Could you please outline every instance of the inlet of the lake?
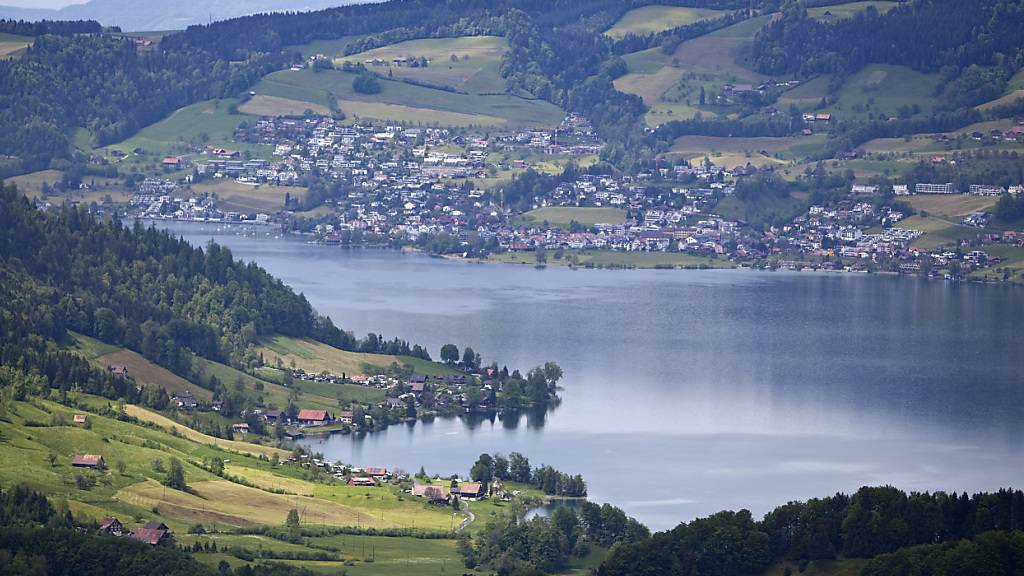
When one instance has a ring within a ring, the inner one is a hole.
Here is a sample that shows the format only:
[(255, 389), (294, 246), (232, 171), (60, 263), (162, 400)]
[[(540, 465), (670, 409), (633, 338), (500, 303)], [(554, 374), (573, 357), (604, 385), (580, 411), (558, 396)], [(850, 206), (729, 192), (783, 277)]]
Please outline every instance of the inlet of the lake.
[(565, 370), (561, 405), (544, 418), (445, 420), (392, 427), (383, 432), (305, 440), (312, 449), (348, 463), (464, 475), (480, 453), (520, 451), (532, 460), (585, 476), (592, 501), (613, 503), (656, 530), (723, 509), (749, 508), (757, 515), (785, 502), (887, 483), (908, 490), (978, 491), (1020, 485), (1024, 467), (1024, 290), (1007, 286), (962, 284), (875, 275), (717, 271), (615, 271), (464, 263), (392, 251), (310, 246), (300, 240), (211, 225), (173, 224), (167, 227), (199, 246), (212, 239), (231, 248), (236, 257), (255, 261), (304, 295), (335, 323), (362, 336), (369, 331), (426, 345), (436, 359), (441, 344), (470, 345), (488, 361), (525, 369), (555, 359)]

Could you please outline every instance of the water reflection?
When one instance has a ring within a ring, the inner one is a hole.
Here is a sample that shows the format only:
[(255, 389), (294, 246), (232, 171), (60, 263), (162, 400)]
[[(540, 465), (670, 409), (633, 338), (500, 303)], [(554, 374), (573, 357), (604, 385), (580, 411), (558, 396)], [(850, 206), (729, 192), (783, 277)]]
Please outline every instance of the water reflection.
[[(915, 279), (845, 275), (711, 271), (597, 271), (470, 265), (399, 253), (312, 247), (290, 240), (247, 238), (181, 226), (174, 229), (200, 245), (213, 235), (244, 259), (253, 259), (303, 293), (321, 310), (352, 331), (394, 334), (437, 350), (444, 344), (470, 345), (489, 360), (523, 370), (553, 359), (565, 369), (563, 403), (554, 410), (435, 420), (367, 435), (311, 440), (315, 449), (348, 462), (465, 474), (481, 452), (523, 452), (534, 462), (585, 475), (594, 499), (611, 501), (657, 529), (726, 507), (749, 507), (757, 513), (785, 501), (855, 489), (861, 485), (891, 483), (907, 489), (982, 490), (1020, 483), (1024, 460), (1024, 383), (1020, 375), (1024, 338), (1024, 292), (1020, 288), (946, 284)], [(631, 489), (642, 477), (644, 496)]]

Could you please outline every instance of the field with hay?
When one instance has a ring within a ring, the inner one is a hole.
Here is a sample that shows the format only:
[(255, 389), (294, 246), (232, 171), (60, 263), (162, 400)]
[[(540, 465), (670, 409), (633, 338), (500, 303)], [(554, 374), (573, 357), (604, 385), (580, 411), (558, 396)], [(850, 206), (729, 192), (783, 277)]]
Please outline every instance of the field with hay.
[(825, 135), (808, 136), (776, 137), (755, 137), (743, 138), (700, 136), (686, 136), (678, 138), (670, 149), (669, 154), (675, 154), (688, 159), (708, 157), (715, 165), (731, 168), (748, 164), (755, 166), (788, 164), (801, 159), (825, 142)]
[(18, 56), (23, 51), (33, 43), (34, 39), (29, 36), (24, 36), (6, 33), (0, 33), (0, 59), (4, 59)]
[(320, 115), (330, 115), (331, 111), (326, 106), (319, 104), (288, 99), (272, 96), (258, 95), (251, 98), (238, 108), (241, 113), (258, 116), (304, 116), (308, 113)]
[(276, 365), (279, 358), (283, 366), (291, 366), (293, 362), (296, 367), (311, 373), (319, 373), (325, 371), (337, 375), (353, 375), (380, 372), (394, 363), (411, 365), (416, 372), (432, 376), (443, 376), (459, 374), (456, 370), (442, 364), (405, 356), (393, 356), (345, 351), (311, 340), (278, 336), (264, 340), (259, 350), (264, 356), (266, 364), (270, 366)]
[(381, 93), (371, 95), (358, 93), (351, 87), (356, 74), (339, 71), (314, 72), (310, 70), (293, 71), (287, 70), (269, 74), (254, 89), (258, 95), (267, 95), (298, 101), (327, 105), (329, 94), (335, 97), (342, 111), (351, 118), (360, 115), (416, 125), (492, 126), (498, 124), (511, 127), (556, 126), (565, 115), (559, 108), (547, 102), (522, 98), (506, 94), (469, 94), (410, 84), (396, 80), (380, 79)]
[(218, 198), (218, 206), (226, 212), (237, 212), (250, 214), (260, 212), (273, 213), (284, 208), (286, 196), (302, 199), (307, 192), (306, 188), (288, 186), (258, 185), (237, 182), (232, 180), (221, 179), (191, 185), (191, 189), (194, 193), (203, 194), (209, 194)]
[(622, 16), (605, 34), (613, 38), (621, 38), (629, 34), (644, 34), (655, 33), (677, 27), (695, 23), (702, 20), (713, 19), (727, 13), (727, 11), (701, 8), (695, 8), (675, 6), (652, 5), (633, 9)]
[[(499, 71), (500, 58), (509, 49), (505, 39), (497, 36), (468, 36), (452, 38), (420, 39), (402, 42), (334, 59), (337, 65), (347, 62), (361, 63), (370, 70), (383, 76), (401, 79), (407, 78), (437, 86), (444, 86), (474, 94), (492, 94), (505, 92), (505, 82)], [(426, 67), (413, 67), (395, 60), (426, 58), (430, 64)]]
[(872, 7), (880, 13), (885, 13), (899, 4), (895, 1), (879, 0), (862, 0), (858, 1), (808, 8), (808, 15), (824, 22), (831, 22), (852, 17)]
[(563, 228), (568, 228), (573, 221), (586, 226), (591, 226), (597, 224), (611, 224), (620, 225), (624, 223), (626, 218), (626, 210), (617, 208), (589, 207), (544, 207), (527, 212), (517, 218), (517, 223), (525, 225), (547, 223), (552, 226)]

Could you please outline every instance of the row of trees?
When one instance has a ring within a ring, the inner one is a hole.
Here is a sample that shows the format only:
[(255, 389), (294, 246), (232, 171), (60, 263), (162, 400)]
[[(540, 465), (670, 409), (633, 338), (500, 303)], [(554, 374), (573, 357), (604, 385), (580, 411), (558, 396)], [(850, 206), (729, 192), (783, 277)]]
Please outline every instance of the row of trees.
[(580, 475), (569, 475), (546, 465), (531, 470), (528, 458), (517, 452), (512, 452), (507, 458), (500, 454), (481, 454), (470, 470), (471, 480), (487, 484), (496, 479), (533, 485), (548, 495), (571, 497), (583, 497), (587, 495), (586, 483)]
[(626, 516), (622, 510), (606, 504), (602, 506), (584, 501), (578, 510), (567, 506), (557, 507), (550, 518), (536, 517), (526, 523), (513, 518), (499, 517), (489, 523), (483, 533), (474, 539), (461, 537), (458, 548), (466, 566), (470, 568), (479, 567), (505, 574), (556, 572), (565, 569), (570, 559), (586, 556), (593, 545), (609, 547), (615, 544), (627, 544), (640, 542), (649, 537), (649, 532), (642, 524)]

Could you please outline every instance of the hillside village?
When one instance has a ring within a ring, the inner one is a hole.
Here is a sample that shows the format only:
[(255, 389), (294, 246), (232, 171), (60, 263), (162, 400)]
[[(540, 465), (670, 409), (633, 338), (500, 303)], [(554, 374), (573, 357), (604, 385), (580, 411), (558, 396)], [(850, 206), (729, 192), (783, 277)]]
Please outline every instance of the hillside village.
[[(590, 173), (579, 167), (573, 179), (552, 182), (526, 208), (608, 208), (622, 211), (618, 221), (553, 223), (527, 218), (506, 199), (505, 189), (487, 190), (473, 184), (498, 174), (538, 168), (545, 158), (583, 159), (600, 152), (604, 146), (586, 119), (573, 113), (557, 129), (491, 133), (439, 128), (415, 128), (371, 122), (344, 125), (329, 117), (264, 117), (235, 131), (237, 142), (274, 145), (274, 160), (244, 158), (235, 150), (209, 147), (194, 155), (164, 159), (163, 164), (191, 168), (192, 175), (180, 181), (152, 178), (142, 181), (130, 202), (133, 214), (145, 218), (276, 225), (329, 245), (369, 243), (394, 246), (417, 245), (430, 251), (482, 258), (501, 253), (596, 250), (630, 253), (672, 252), (713, 259), (704, 265), (921, 273), (960, 277), (980, 268), (999, 267), (1000, 258), (985, 254), (986, 245), (1021, 246), (1021, 237), (1015, 230), (985, 233), (992, 212), (980, 211), (966, 215), (956, 224), (979, 230), (960, 253), (947, 247), (929, 251), (911, 245), (923, 232), (900, 222), (914, 213), (900, 200), (917, 195), (1017, 196), (1022, 186), (972, 185), (961, 191), (952, 183), (897, 184), (887, 187), (854, 181), (847, 184), (848, 194), (814, 206), (785, 225), (773, 225), (760, 230), (741, 219), (721, 217), (718, 204), (734, 195), (736, 179), (770, 171), (742, 165), (729, 169), (706, 162), (676, 160), (652, 171), (617, 175)], [(287, 197), (280, 211), (248, 214), (220, 209), (216, 197), (189, 193), (192, 183), (222, 181), (261, 187), (309, 184), (331, 191), (324, 203), (330, 210), (298, 219), (305, 199)], [(1015, 130), (982, 138), (1024, 139), (1024, 125)], [(448, 240), (442, 247), (430, 243), (439, 236)], [(538, 264), (548, 260), (538, 253)], [(947, 162), (941, 155), (932, 161)]]

